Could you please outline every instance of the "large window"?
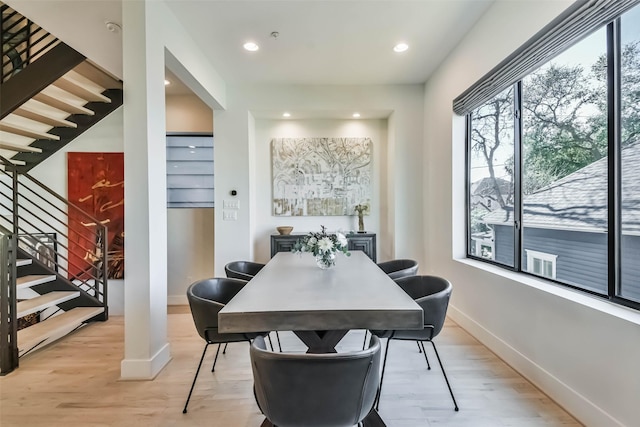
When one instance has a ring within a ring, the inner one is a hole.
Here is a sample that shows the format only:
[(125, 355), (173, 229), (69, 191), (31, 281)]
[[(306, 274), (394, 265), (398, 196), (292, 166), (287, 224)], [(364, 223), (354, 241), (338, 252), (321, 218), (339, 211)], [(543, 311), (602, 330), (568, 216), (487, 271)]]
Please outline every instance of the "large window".
[(640, 7), (636, 7), (622, 17), (620, 25), (622, 50), (621, 59), (621, 82), (620, 86), (621, 118), (620, 143), (622, 148), (621, 153), (621, 275), (619, 294), (625, 298), (640, 301), (640, 171), (640, 19)]
[[(640, 194), (640, 5), (606, 26), (597, 30), (497, 95), (487, 100), (468, 115), (467, 158), (468, 172), (468, 256), (553, 280), (640, 309)], [(490, 249), (482, 250), (482, 242), (491, 242)]]

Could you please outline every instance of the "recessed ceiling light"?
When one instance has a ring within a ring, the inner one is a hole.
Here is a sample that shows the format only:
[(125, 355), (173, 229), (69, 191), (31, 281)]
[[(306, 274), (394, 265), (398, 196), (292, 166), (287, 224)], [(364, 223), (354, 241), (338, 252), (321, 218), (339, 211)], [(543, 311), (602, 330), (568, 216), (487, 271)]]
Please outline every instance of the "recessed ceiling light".
[(399, 53), (407, 51), (409, 47), (408, 44), (404, 43), (399, 43), (392, 49), (396, 52)]
[(256, 43), (252, 42), (248, 42), (243, 45), (243, 46), (245, 50), (253, 52), (259, 50), (259, 46)]
[(164, 82), (165, 86), (169, 85), (171, 82), (169, 80), (165, 79)]
[(290, 117), (291, 115), (290, 113), (286, 112), (284, 112), (282, 116), (286, 118)]
[(193, 150), (190, 151), (191, 154), (195, 154), (195, 151)]
[(357, 113), (353, 113), (352, 117), (355, 118), (360, 118), (361, 114), (360, 116), (360, 113), (355, 112)]
[(193, 149), (195, 148), (195, 145), (188, 145), (188, 148)]

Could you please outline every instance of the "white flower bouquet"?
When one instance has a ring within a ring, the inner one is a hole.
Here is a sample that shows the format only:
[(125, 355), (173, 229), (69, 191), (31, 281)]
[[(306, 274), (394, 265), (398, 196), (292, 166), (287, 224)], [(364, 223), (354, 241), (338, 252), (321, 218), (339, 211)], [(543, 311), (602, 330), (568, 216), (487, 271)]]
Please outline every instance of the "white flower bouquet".
[(326, 233), (326, 226), (321, 226), (321, 232), (312, 232), (297, 241), (293, 247), (292, 252), (297, 253), (309, 252), (313, 254), (319, 267), (323, 269), (329, 268), (335, 265), (336, 256), (336, 252), (342, 252), (345, 256), (350, 256), (348, 249), (348, 241), (344, 234), (340, 233)]

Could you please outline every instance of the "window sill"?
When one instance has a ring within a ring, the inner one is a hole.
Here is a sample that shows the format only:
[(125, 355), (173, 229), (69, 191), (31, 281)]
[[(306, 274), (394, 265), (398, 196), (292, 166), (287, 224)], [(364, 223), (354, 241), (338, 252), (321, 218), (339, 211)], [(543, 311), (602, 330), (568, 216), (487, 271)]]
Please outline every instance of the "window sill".
[(470, 267), (485, 271), (539, 290), (587, 307), (632, 323), (636, 325), (640, 325), (640, 311), (627, 307), (575, 290), (531, 276), (506, 270), (496, 266), (472, 259), (465, 258), (453, 260)]

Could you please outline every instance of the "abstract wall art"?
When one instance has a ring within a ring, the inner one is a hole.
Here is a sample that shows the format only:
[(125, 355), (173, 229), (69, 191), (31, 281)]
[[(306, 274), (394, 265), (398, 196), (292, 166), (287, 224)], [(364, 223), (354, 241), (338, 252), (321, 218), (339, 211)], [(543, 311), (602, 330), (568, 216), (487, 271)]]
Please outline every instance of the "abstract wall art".
[(355, 206), (359, 204), (370, 204), (372, 183), (372, 142), (370, 138), (278, 138), (272, 139), (273, 215), (278, 216), (334, 216), (353, 215)]
[[(68, 198), (70, 202), (95, 218), (108, 228), (107, 248), (108, 252), (108, 279), (122, 279), (124, 275), (124, 162), (123, 153), (107, 153), (69, 152), (67, 157), (68, 165)], [(95, 224), (86, 222), (86, 218), (71, 209), (69, 213), (71, 222), (82, 221), (83, 230), (74, 228), (69, 230), (69, 274), (71, 278), (86, 278), (86, 273), (93, 267), (91, 254), (87, 252), (87, 239), (95, 239)]]

